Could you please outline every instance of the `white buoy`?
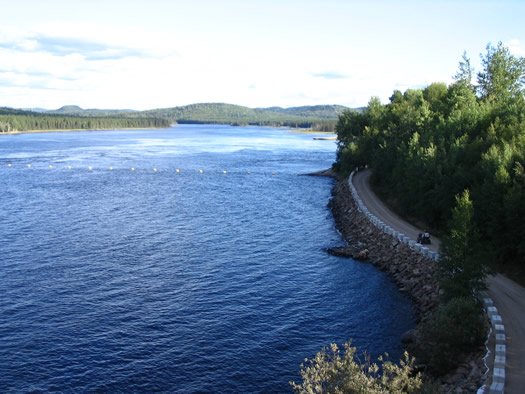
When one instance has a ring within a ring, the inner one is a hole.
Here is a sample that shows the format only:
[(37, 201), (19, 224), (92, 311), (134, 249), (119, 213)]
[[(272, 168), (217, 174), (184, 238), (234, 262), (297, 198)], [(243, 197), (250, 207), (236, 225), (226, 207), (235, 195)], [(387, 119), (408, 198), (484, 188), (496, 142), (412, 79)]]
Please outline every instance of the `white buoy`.
[(179, 173), (181, 171), (178, 169), (176, 169), (176, 172)]
[(9, 163), (8, 166), (9, 167), (13, 166)]
[(135, 171), (135, 168), (133, 167), (132, 166), (131, 171)]
[(88, 170), (92, 170), (92, 167), (90, 166), (88, 166)]

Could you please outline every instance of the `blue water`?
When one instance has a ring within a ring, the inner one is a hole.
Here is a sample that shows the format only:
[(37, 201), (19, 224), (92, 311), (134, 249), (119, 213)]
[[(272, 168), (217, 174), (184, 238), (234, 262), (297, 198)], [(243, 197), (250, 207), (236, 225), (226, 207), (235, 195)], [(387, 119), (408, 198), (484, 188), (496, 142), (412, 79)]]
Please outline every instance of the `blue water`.
[(333, 179), (296, 175), (330, 167), (335, 157), (335, 141), (314, 141), (311, 135), (290, 133), (271, 128), (181, 125), (167, 130), (140, 130), (0, 135), (0, 389), (5, 392), (49, 391), (202, 392), (288, 392), (290, 380), (300, 381), (298, 372), (301, 362), (332, 342), (341, 343), (351, 338), (360, 352), (400, 354), (399, 335), (414, 326), (412, 306), (385, 275), (371, 265), (327, 255), (325, 248), (343, 244), (328, 207)]

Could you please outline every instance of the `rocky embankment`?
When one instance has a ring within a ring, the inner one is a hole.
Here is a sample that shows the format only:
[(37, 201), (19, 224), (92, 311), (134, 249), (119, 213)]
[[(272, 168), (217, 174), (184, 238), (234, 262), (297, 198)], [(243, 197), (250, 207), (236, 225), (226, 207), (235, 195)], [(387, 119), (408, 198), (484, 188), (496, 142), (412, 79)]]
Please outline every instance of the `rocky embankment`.
[(384, 233), (378, 228), (371, 224), (365, 215), (358, 209), (345, 180), (337, 182), (332, 192), (333, 198), (329, 203), (338, 229), (349, 246), (329, 249), (329, 253), (340, 256), (351, 257), (357, 260), (366, 260), (389, 274), (402, 292), (406, 292), (412, 299), (417, 313), (418, 320), (427, 320), (438, 305), (439, 291), (438, 279), (435, 270), (435, 261), (414, 251), (407, 245), (389, 235)]
[[(338, 229), (347, 243), (347, 246), (328, 249), (329, 253), (336, 255), (369, 262), (388, 274), (395, 282), (400, 290), (408, 294), (412, 300), (417, 314), (417, 319), (420, 323), (430, 318), (437, 307), (439, 302), (439, 285), (436, 270), (436, 261), (413, 250), (408, 246), (390, 235), (384, 233), (370, 222), (366, 216), (359, 210), (349, 189), (348, 182), (344, 179), (337, 182), (332, 191), (333, 197), (329, 204)], [(475, 393), (484, 382), (486, 367), (483, 359), (484, 349), (475, 349), (455, 371), (439, 379), (435, 382), (439, 387), (435, 390), (440, 393)], [(403, 341), (410, 342), (414, 341), (416, 335), (416, 329), (404, 335)], [(332, 175), (323, 173), (318, 175)]]

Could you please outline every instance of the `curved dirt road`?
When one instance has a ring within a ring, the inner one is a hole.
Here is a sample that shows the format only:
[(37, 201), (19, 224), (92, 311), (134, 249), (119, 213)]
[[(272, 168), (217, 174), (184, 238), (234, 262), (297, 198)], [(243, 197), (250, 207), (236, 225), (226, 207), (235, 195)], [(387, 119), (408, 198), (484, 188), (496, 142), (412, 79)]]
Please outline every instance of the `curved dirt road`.
[[(505, 393), (520, 394), (525, 393), (525, 289), (511, 280), (501, 275), (488, 277), (489, 294), (502, 318), (505, 327), (507, 360), (506, 365), (506, 372)], [(415, 240), (422, 230), (411, 225), (391, 211), (386, 206), (372, 191), (369, 184), (370, 170), (365, 170), (354, 174), (353, 183), (361, 199), (370, 212), (386, 224), (410, 237)], [(430, 249), (437, 252), (439, 248), (439, 240), (433, 237)]]
[[(423, 232), (425, 229), (419, 229), (406, 222), (387, 207), (372, 191), (369, 184), (370, 170), (366, 170), (355, 173), (353, 179), (353, 183), (361, 199), (370, 212), (386, 224), (414, 240), (417, 240), (418, 234)], [(425, 245), (431, 250), (438, 253), (439, 245), (439, 240), (433, 237), (431, 239), (432, 243), (429, 245)]]

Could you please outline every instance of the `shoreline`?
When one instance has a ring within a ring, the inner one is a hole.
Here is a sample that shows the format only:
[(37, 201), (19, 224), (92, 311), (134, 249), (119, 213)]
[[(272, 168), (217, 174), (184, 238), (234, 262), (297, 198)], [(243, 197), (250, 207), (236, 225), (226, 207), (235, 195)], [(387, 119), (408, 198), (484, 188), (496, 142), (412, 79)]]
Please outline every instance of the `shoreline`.
[[(168, 127), (149, 127), (107, 128), (85, 129), (45, 129), (14, 131), (4, 132), (0, 132), (0, 135), (14, 135), (30, 133), (64, 132), (93, 131), (123, 130), (153, 130), (168, 129), (178, 125), (179, 124), (172, 124)], [(281, 128), (285, 132), (297, 134), (324, 134), (331, 135), (328, 137), (313, 137), (314, 140), (336, 140), (337, 136), (331, 136), (336, 133), (332, 131), (318, 131), (309, 129), (293, 128), (287, 127), (261, 126), (257, 125), (256, 127)], [(189, 124), (205, 124), (216, 125), (216, 123), (186, 123)], [(232, 125), (224, 123), (224, 125)]]
[(122, 130), (158, 130), (165, 129), (163, 126), (162, 128), (156, 127), (149, 127), (151, 128), (143, 127), (136, 128), (112, 128), (90, 129), (54, 129), (32, 130), (14, 131), (4, 132), (0, 132), (0, 135), (16, 135), (30, 133), (41, 133), (62, 132), (78, 132), (85, 131), (92, 132), (99, 131)]
[[(329, 253), (343, 257), (348, 257), (369, 263), (377, 267), (388, 275), (394, 281), (400, 292), (405, 293), (409, 296), (413, 304), (416, 315), (416, 332), (419, 324), (432, 317), (437, 308), (439, 301), (439, 285), (436, 269), (436, 261), (415, 251), (394, 237), (383, 232), (373, 225), (359, 208), (351, 193), (347, 179), (332, 175), (337, 180), (332, 189), (332, 198), (329, 203), (329, 207), (333, 215), (336, 227), (341, 234), (347, 246), (328, 249)], [(439, 393), (460, 392), (477, 392), (479, 388), (486, 384), (486, 365), (483, 358), (486, 353), (483, 349), (473, 351), (461, 364), (457, 369), (444, 376), (431, 380), (439, 385)], [(416, 334), (414, 330), (410, 330), (401, 337), (401, 342), (406, 346), (414, 341)]]
[(334, 217), (336, 227), (341, 234), (347, 246), (329, 249), (329, 253), (343, 257), (347, 257), (370, 263), (389, 275), (402, 293), (406, 293), (413, 301), (418, 323), (429, 318), (437, 307), (439, 295), (439, 286), (435, 266), (435, 261), (416, 252), (395, 238), (383, 232), (371, 224), (357, 206), (348, 187), (347, 180), (335, 176), (336, 182), (332, 190), (332, 198), (329, 207)]

